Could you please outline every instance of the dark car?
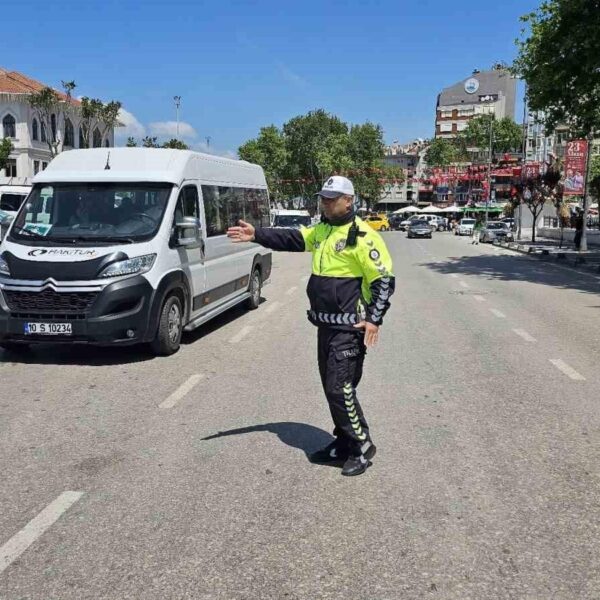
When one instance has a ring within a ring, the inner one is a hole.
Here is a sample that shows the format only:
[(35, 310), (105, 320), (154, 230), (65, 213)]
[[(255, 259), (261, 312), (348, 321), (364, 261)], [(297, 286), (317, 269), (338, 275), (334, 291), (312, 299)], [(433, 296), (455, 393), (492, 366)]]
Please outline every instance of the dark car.
[(428, 222), (424, 220), (415, 220), (408, 225), (407, 230), (407, 238), (414, 238), (419, 237), (432, 239), (432, 230)]
[(490, 221), (485, 227), (481, 229), (479, 237), (481, 242), (493, 242), (494, 240), (505, 241), (513, 240), (513, 235), (511, 230), (509, 224), (499, 221)]
[(395, 214), (393, 213), (387, 217), (390, 225), (390, 228), (394, 230), (400, 230), (400, 224), (404, 219), (404, 215), (400, 214)]

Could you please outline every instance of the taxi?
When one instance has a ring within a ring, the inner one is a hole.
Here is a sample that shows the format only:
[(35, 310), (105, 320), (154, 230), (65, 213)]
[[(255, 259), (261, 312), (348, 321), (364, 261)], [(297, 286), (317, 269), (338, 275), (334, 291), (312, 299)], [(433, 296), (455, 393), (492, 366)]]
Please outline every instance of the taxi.
[(377, 231), (390, 231), (390, 224), (386, 215), (377, 214), (375, 215), (370, 215), (365, 218), (365, 222), (372, 228)]

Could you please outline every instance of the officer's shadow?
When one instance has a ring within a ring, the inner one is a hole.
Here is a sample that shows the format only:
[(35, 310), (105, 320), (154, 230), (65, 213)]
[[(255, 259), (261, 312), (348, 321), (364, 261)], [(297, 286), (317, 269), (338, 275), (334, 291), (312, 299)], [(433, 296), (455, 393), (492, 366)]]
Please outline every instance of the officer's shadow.
[(266, 431), (275, 434), (284, 444), (303, 451), (308, 460), (309, 454), (324, 447), (334, 440), (333, 436), (327, 432), (316, 427), (302, 423), (290, 422), (276, 422), (245, 427), (224, 431), (202, 438), (202, 441), (211, 440), (222, 437), (238, 435), (256, 432), (262, 432)]

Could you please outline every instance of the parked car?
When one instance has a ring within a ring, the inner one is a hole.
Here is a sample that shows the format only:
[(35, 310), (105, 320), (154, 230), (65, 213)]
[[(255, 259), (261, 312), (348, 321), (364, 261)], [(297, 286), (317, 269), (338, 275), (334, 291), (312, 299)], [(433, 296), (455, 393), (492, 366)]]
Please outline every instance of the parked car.
[(462, 218), (458, 226), (455, 230), (455, 234), (460, 236), (465, 235), (472, 235), (474, 226), (477, 221), (473, 218)]
[(420, 218), (426, 220), (429, 224), (433, 231), (445, 231), (446, 225), (444, 218), (437, 215), (420, 215)]
[(401, 214), (396, 214), (392, 213), (388, 218), (389, 223), (390, 225), (390, 229), (395, 230), (400, 230), (401, 228), (401, 224), (405, 217)]
[(416, 215), (414, 215), (400, 222), (400, 230), (407, 230), (408, 226), (414, 221), (421, 220), (423, 220), (420, 216)]
[(500, 219), (501, 222), (506, 223), (509, 227), (509, 229), (514, 231), (515, 229), (515, 222), (514, 218), (510, 217), (508, 217)]
[(491, 221), (481, 230), (479, 238), (481, 242), (488, 242), (490, 243), (497, 239), (505, 241), (513, 239), (513, 235), (509, 225), (501, 221)]
[(390, 230), (390, 224), (386, 216), (382, 215), (371, 215), (366, 218), (367, 224), (372, 228), (377, 231), (386, 231)]
[(432, 239), (432, 230), (430, 224), (425, 220), (416, 220), (411, 222), (407, 229), (407, 238), (414, 238), (419, 237)]

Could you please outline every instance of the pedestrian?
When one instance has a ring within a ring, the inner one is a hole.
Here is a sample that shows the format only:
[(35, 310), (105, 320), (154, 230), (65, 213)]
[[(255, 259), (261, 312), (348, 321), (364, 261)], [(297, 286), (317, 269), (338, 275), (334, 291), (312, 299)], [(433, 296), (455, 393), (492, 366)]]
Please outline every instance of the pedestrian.
[(382, 237), (353, 213), (354, 189), (352, 181), (340, 176), (331, 176), (318, 194), (322, 211), (321, 221), (315, 226), (298, 230), (288, 229), (257, 228), (240, 220), (239, 226), (229, 228), (227, 235), (235, 242), (255, 242), (272, 250), (293, 251), (308, 251), (312, 253), (312, 273), (306, 289), (311, 306), (308, 315), (309, 321), (318, 328), (318, 364), (322, 383), (334, 424), (334, 440), (326, 447), (310, 455), (311, 462), (322, 464), (343, 463), (342, 475), (351, 476), (363, 474), (369, 466), (376, 451), (365, 416), (357, 398), (356, 389), (362, 377), (363, 365), (367, 349), (376, 345), (384, 316), (389, 307), (395, 284), (391, 258)]
[(481, 219), (477, 218), (473, 226), (472, 235), (472, 244), (474, 244), (478, 245), (480, 240), (480, 235), (482, 227)]
[(576, 250), (580, 250), (581, 241), (583, 229), (583, 224), (584, 220), (583, 215), (583, 211), (578, 208), (576, 216), (574, 221), (575, 230), (574, 243)]

